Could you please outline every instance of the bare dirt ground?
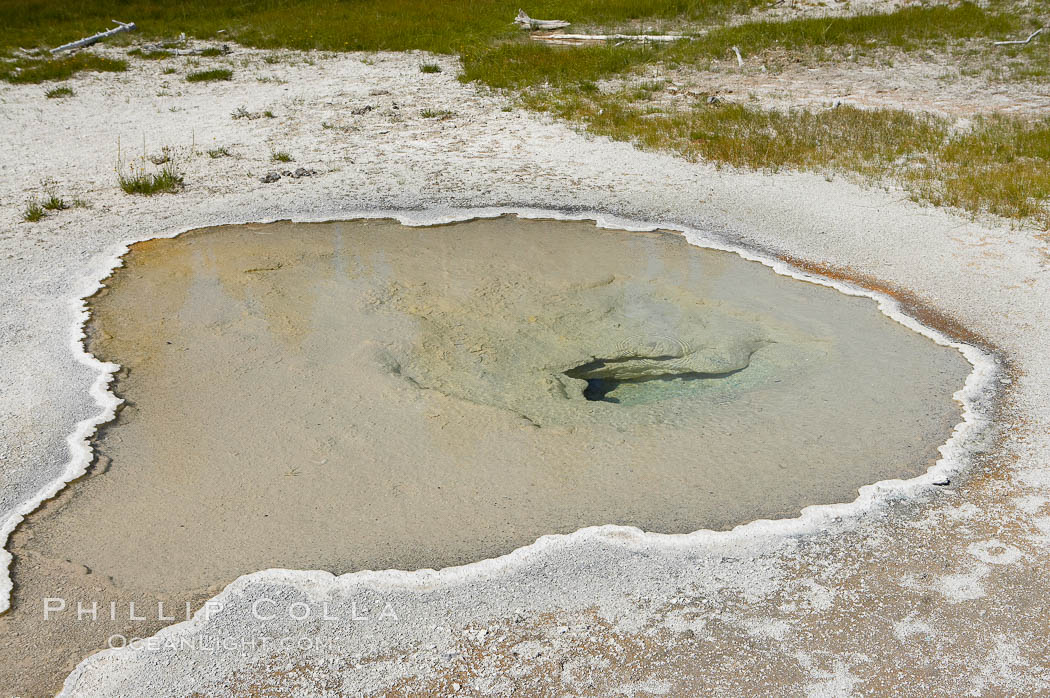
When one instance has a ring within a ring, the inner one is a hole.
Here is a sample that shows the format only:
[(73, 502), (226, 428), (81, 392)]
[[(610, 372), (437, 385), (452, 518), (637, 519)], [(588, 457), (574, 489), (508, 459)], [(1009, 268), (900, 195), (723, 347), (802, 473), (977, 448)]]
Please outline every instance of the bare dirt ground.
[[(441, 572), (332, 574), (273, 570), (240, 578), (216, 597), (216, 610), (162, 632), (156, 644), (94, 654), (66, 682), (69, 695), (671, 695), (703, 693), (789, 695), (1036, 695), (1050, 691), (1046, 574), (1050, 573), (1050, 369), (1046, 356), (1050, 275), (1040, 241), (1031, 231), (912, 204), (901, 195), (810, 175), (733, 172), (633, 150), (509, 108), (509, 101), (455, 81), (456, 61), (409, 54), (319, 55), (239, 50), (222, 60), (236, 71), (229, 83), (187, 84), (184, 61), (133, 62), (128, 74), (85, 75), (72, 80), (73, 99), (47, 100), (42, 86), (0, 86), (0, 269), (6, 285), (1, 315), (2, 509), (8, 531), (40, 489), (85, 467), (82, 449), (68, 454), (66, 436), (100, 411), (89, 389), (100, 371), (77, 360), (70, 336), (81, 317), (75, 300), (91, 292), (130, 242), (208, 225), (282, 218), (309, 220), (395, 210), (407, 221), (430, 222), (511, 207), (562, 211), (678, 226), (728, 244), (749, 246), (876, 281), (917, 301), (943, 328), (996, 352), (1000, 372), (975, 408), (996, 417), (996, 427), (972, 433), (962, 445), (976, 456), (946, 483), (918, 482), (901, 496), (866, 493), (869, 508), (847, 507), (814, 517), (792, 535), (762, 523), (725, 535), (658, 536), (612, 527), (545, 539), (508, 557)], [(140, 199), (116, 187), (117, 139), (128, 160), (171, 146), (187, 182), (181, 193)], [(25, 198), (39, 193), (44, 177), (89, 206), (54, 212), (35, 225), (21, 220)], [(106, 581), (72, 569), (60, 595), (105, 593)], [(261, 175), (301, 166), (319, 174), (263, 184)], [(274, 149), (289, 151), (296, 167), (271, 162)], [(441, 62), (443, 74), (420, 74), (422, 60)]]

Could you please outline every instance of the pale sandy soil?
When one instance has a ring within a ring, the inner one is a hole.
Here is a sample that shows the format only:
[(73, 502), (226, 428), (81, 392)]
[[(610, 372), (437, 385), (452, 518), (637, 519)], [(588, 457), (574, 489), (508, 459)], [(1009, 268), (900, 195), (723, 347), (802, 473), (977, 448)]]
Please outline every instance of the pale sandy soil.
[[(77, 360), (71, 335), (80, 318), (74, 300), (91, 292), (129, 242), (213, 224), (252, 220), (344, 218), (361, 212), (398, 209), (409, 222), (468, 216), (460, 207), (563, 209), (615, 222), (648, 221), (845, 270), (908, 292), (946, 325), (1001, 356), (1000, 403), (978, 394), (977, 410), (996, 410), (998, 429), (971, 432), (962, 444), (979, 454), (947, 487), (916, 482), (899, 501), (887, 502), (869, 489), (868, 505), (811, 516), (791, 536), (762, 524), (727, 535), (653, 536), (631, 529), (603, 529), (544, 539), (508, 558), (440, 573), (330, 575), (324, 572), (269, 572), (243, 577), (220, 594), (222, 610), (162, 633), (170, 646), (101, 653), (83, 662), (66, 684), (69, 695), (340, 695), (357, 693), (419, 695), (678, 695), (698, 693), (793, 695), (1034, 695), (1050, 691), (1046, 574), (1050, 571), (1050, 366), (1048, 360), (1050, 280), (1041, 241), (1030, 231), (914, 205), (899, 193), (874, 191), (812, 175), (764, 175), (716, 170), (583, 135), (531, 115), (505, 110), (506, 100), (457, 83), (455, 61), (442, 57), (443, 74), (421, 75), (422, 55), (320, 56), (267, 65), (259, 52), (239, 50), (227, 59), (236, 69), (232, 83), (193, 86), (160, 71), (182, 62), (133, 63), (130, 73), (77, 77), (72, 100), (46, 100), (41, 86), (0, 86), (0, 267), (6, 298), (0, 310), (2, 474), (0, 504), (9, 529), (42, 487), (85, 466), (80, 450), (69, 456), (66, 436), (100, 412), (90, 388), (100, 371)], [(184, 192), (145, 199), (124, 195), (113, 181), (118, 139), (132, 157), (173, 145), (187, 179)], [(48, 176), (64, 194), (86, 198), (91, 207), (55, 213), (36, 225), (21, 222), (22, 205)], [(262, 185), (272, 145), (320, 175)], [(105, 589), (105, 581), (71, 570), (63, 595)], [(231, 119), (240, 104), (256, 114), (270, 108), (276, 118)], [(274, 638), (309, 639), (308, 646), (273, 647)], [(211, 159), (203, 150), (227, 145), (234, 157)], [(423, 118), (423, 109), (451, 110), (447, 119)], [(309, 618), (290, 620), (306, 606)]]

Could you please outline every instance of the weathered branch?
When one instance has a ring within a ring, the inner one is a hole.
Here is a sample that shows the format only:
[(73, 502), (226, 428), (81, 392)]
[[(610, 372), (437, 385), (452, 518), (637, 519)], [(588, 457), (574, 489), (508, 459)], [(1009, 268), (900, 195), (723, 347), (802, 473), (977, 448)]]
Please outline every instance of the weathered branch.
[(574, 44), (609, 41), (627, 41), (650, 42), (676, 41), (693, 38), (685, 35), (658, 35), (636, 34), (621, 34), (599, 35), (551, 33), (553, 34), (535, 34), (531, 36), (533, 40), (557, 44)]
[(1036, 37), (1043, 32), (1043, 28), (1041, 28), (1031, 34), (1024, 40), (1017, 40), (997, 41), (993, 44), (999, 46), (1004, 45), (1025, 45), (1031, 42)]
[(550, 30), (562, 28), (570, 25), (570, 22), (559, 20), (540, 20), (531, 18), (520, 8), (519, 12), (514, 22), (525, 29), (531, 29)]
[(56, 54), (65, 51), (88, 46), (122, 32), (131, 31), (137, 29), (136, 23), (123, 23), (116, 20), (112, 20), (119, 26), (109, 30), (51, 49), (50, 54)]

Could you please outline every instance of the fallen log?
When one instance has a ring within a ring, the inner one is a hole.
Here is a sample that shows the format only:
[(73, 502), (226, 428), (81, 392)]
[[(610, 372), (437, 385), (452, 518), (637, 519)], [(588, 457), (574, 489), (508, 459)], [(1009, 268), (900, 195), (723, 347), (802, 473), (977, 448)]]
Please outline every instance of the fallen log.
[(556, 44), (565, 44), (570, 45), (575, 44), (605, 42), (610, 41), (665, 42), (691, 39), (692, 37), (684, 35), (659, 35), (637, 34), (617, 34), (599, 35), (552, 33), (550, 34), (534, 34), (530, 37), (534, 40)]
[(531, 18), (520, 8), (519, 12), (514, 22), (523, 28), (528, 29), (550, 30), (562, 28), (570, 25), (570, 22), (561, 20), (540, 20)]
[(993, 44), (997, 46), (1006, 45), (1025, 45), (1031, 42), (1036, 37), (1043, 32), (1043, 28), (1041, 28), (1031, 34), (1024, 40), (1015, 40), (997, 41)]
[(61, 52), (91, 45), (122, 32), (137, 30), (135, 23), (125, 23), (113, 20), (119, 26), (73, 42), (51, 49), (50, 52), (53, 55)]

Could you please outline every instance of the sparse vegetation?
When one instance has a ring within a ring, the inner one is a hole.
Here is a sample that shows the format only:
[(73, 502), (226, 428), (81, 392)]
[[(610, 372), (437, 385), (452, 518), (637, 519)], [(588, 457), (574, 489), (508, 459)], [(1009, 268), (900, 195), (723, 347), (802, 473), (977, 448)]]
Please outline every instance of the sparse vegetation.
[(248, 111), (247, 107), (242, 105), (236, 109), (231, 113), (231, 118), (235, 120), (244, 119), (252, 119), (252, 114)]
[(442, 69), (439, 64), (433, 63), (425, 63), (420, 65), (420, 72), (427, 74), (440, 73)]
[[(135, 17), (145, 38), (162, 39), (183, 33), (199, 39), (220, 39), (260, 48), (339, 51), (424, 50), (440, 53), (457, 53), (466, 47), (482, 45), (521, 33), (510, 22), (520, 7), (518, 0), (485, 0), (481, 2), (434, 2), (430, 0), (357, 0), (350, 2), (315, 0), (248, 2), (241, 0), (183, 0), (179, 3), (150, 0), (94, 0), (88, 3), (56, 3), (43, 0), (0, 0), (0, 48), (55, 46), (84, 36), (84, 27), (108, 25), (113, 16)], [(543, 1), (526, 7), (532, 15), (562, 15), (580, 26), (624, 24), (642, 17), (670, 20), (680, 17), (689, 22), (713, 22), (764, 4), (769, 0), (567, 0), (560, 2)]]
[(970, 2), (958, 6), (912, 7), (889, 13), (842, 17), (753, 22), (718, 28), (689, 40), (658, 46), (595, 45), (583, 47), (564, 47), (523, 40), (473, 48), (464, 52), (464, 80), (481, 82), (497, 88), (517, 88), (541, 85), (559, 86), (597, 80), (658, 61), (674, 64), (698, 64), (729, 57), (734, 46), (750, 57), (769, 48), (816, 53), (848, 45), (862, 51), (874, 46), (910, 49), (942, 45), (951, 40), (1002, 36), (1019, 30), (1022, 22), (1012, 15), (985, 11)]
[(428, 108), (421, 111), (421, 116), (425, 118), (446, 119), (454, 116), (454, 112), (447, 110), (437, 110)]
[(210, 149), (207, 152), (210, 158), (215, 159), (223, 157), (230, 157), (232, 154), (226, 146), (221, 146), (221, 147)]
[(271, 147), (271, 160), (275, 162), (291, 162), (293, 159), (289, 152), (276, 150)]
[(46, 215), (42, 205), (34, 199), (30, 199), (27, 203), (23, 215), (23, 220), (27, 222), (36, 222), (42, 219)]
[(228, 52), (222, 48), (218, 47), (211, 47), (201, 50), (199, 55), (203, 57), (215, 57), (224, 55)]
[(526, 106), (586, 125), (589, 131), (644, 148), (670, 151), (690, 160), (705, 160), (722, 165), (769, 170), (795, 169), (851, 174), (869, 183), (894, 182), (905, 188), (915, 200), (957, 207), (976, 214), (985, 212), (1017, 219), (1030, 219), (1050, 228), (1050, 117), (1033, 123), (1017, 117), (979, 117), (968, 130), (958, 131), (948, 118), (888, 109), (867, 110), (846, 106), (831, 109), (780, 111), (739, 104), (698, 102), (689, 110), (655, 111), (628, 91), (607, 95), (583, 95), (570, 89), (533, 94), (524, 98)]
[(55, 182), (49, 180), (44, 182), (44, 189), (45, 197), (42, 203), (42, 207), (47, 210), (52, 211), (63, 210), (69, 208), (69, 204), (58, 194)]
[(44, 209), (53, 211), (58, 210), (64, 210), (69, 208), (69, 204), (66, 203), (65, 200), (59, 197), (53, 195), (43, 201), (42, 205)]
[(80, 53), (63, 58), (18, 59), (4, 63), (0, 62), (0, 79), (17, 84), (34, 84), (49, 81), (65, 80), (82, 71), (109, 72), (122, 72), (127, 70), (127, 61), (107, 58), (88, 53)]
[(118, 183), (122, 190), (129, 194), (150, 195), (161, 193), (172, 193), (177, 191), (183, 183), (183, 176), (178, 170), (173, 160), (167, 161), (159, 171), (151, 172), (146, 169), (144, 165), (131, 164), (126, 166), (122, 158), (118, 155), (117, 175)]
[(209, 70), (192, 72), (186, 75), (187, 82), (200, 82), (223, 81), (231, 80), (233, 74), (231, 69), (213, 69)]
[(265, 110), (262, 115), (266, 118), (275, 118), (275, 115), (273, 111), (269, 110)]
[(37, 222), (46, 216), (48, 211), (59, 211), (71, 207), (58, 193), (57, 184), (53, 179), (45, 179), (42, 185), (44, 196), (42, 201), (35, 197), (28, 199), (23, 214), (23, 219), (27, 222)]
[(74, 95), (74, 91), (70, 88), (65, 86), (50, 89), (45, 92), (45, 96), (50, 99), (70, 97)]

